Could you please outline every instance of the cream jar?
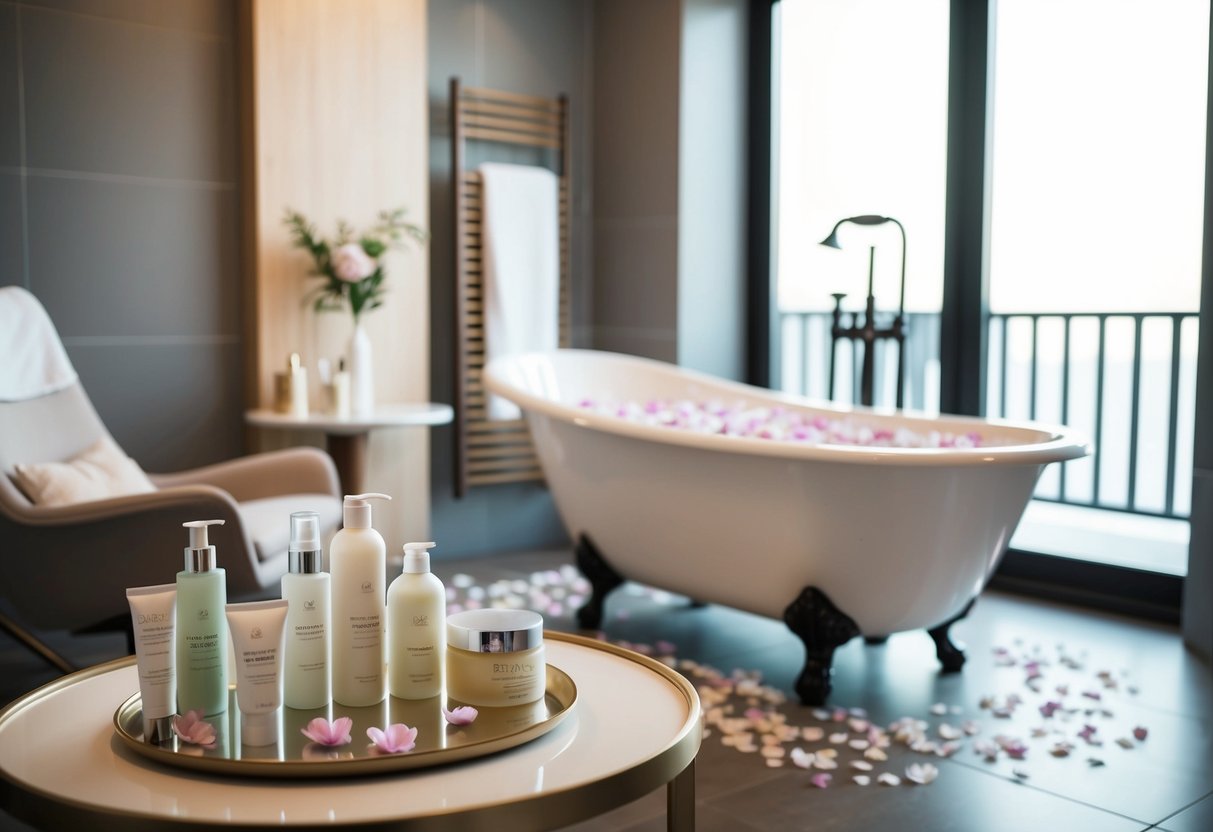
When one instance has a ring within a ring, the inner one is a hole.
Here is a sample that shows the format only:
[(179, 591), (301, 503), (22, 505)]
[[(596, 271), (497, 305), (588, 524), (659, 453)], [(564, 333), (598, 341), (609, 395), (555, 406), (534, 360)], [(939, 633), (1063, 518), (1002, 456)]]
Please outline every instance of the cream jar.
[(532, 611), (489, 608), (459, 612), (447, 617), (446, 685), (449, 698), (474, 706), (501, 707), (525, 704), (540, 700), (545, 695), (546, 671), (542, 616)]

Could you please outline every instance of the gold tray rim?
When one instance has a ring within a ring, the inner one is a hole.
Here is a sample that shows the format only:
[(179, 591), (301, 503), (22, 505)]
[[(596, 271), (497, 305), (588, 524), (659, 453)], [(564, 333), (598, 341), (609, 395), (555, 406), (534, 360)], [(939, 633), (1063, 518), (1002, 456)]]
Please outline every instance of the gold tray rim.
[(545, 669), (546, 696), (553, 697), (561, 709), (540, 722), (517, 731), (455, 748), (349, 759), (323, 760), (233, 759), (183, 754), (163, 746), (149, 743), (125, 730), (124, 720), (135, 720), (134, 708), (141, 710), (141, 693), (137, 692), (122, 702), (113, 714), (114, 732), (127, 748), (147, 758), (170, 766), (213, 774), (282, 779), (308, 779), (379, 774), (447, 765), (487, 756), (525, 744), (552, 731), (572, 713), (577, 702), (577, 687), (570, 675), (548, 662)]

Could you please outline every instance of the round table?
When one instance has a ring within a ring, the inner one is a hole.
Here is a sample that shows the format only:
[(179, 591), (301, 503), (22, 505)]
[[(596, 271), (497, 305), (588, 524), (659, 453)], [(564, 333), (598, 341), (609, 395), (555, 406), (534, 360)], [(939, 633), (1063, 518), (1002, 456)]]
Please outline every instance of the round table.
[(369, 431), (378, 428), (430, 426), (449, 424), (453, 418), (453, 410), (449, 405), (433, 403), (396, 404), (377, 404), (372, 414), (342, 418), (326, 413), (310, 413), (305, 418), (269, 409), (256, 409), (245, 412), (246, 422), (256, 427), (301, 430), (317, 430), (325, 433), (327, 450), (336, 465), (344, 494), (362, 493), (367, 463), (367, 446)]
[(374, 776), (300, 780), (222, 777), (159, 765), (127, 749), (114, 734), (113, 717), (116, 707), (139, 688), (132, 657), (68, 675), (16, 701), (0, 713), (0, 807), (30, 823), (56, 828), (83, 828), (103, 824), (146, 830), (188, 825), (196, 828), (309, 827), (357, 825), (361, 828), (420, 830), (552, 829), (592, 817), (667, 785), (668, 829), (694, 829), (694, 760), (702, 739), (702, 714), (697, 694), (690, 682), (660, 663), (621, 648), (574, 635), (547, 633), (548, 661), (568, 673), (579, 689), (572, 714), (548, 734), (509, 751), (453, 765)]

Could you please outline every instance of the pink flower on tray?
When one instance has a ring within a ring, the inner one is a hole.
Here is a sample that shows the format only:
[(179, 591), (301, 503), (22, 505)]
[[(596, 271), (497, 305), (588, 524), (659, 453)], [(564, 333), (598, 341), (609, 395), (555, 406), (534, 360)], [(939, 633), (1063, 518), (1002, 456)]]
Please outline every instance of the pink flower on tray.
[(414, 749), (418, 729), (410, 727), (402, 723), (397, 723), (389, 726), (386, 731), (373, 727), (367, 729), (367, 737), (372, 740), (374, 748), (381, 753), (391, 754), (407, 752)]
[(471, 706), (463, 706), (448, 710), (443, 707), (442, 712), (446, 720), (449, 724), (459, 726), (471, 724), (478, 717), (478, 710)]
[(182, 742), (208, 749), (214, 749), (216, 745), (216, 732), (214, 726), (203, 719), (205, 714), (202, 709), (188, 711), (185, 715), (175, 715), (172, 719), (172, 726), (175, 733)]
[(322, 717), (316, 717), (306, 727), (301, 729), (301, 733), (311, 741), (323, 746), (333, 747), (347, 744), (352, 741), (351, 732), (353, 721), (350, 717), (341, 717), (331, 722)]
[(356, 243), (347, 243), (336, 248), (331, 254), (331, 263), (334, 273), (340, 280), (350, 283), (357, 283), (375, 273), (376, 266), (374, 260), (367, 255), (362, 246)]

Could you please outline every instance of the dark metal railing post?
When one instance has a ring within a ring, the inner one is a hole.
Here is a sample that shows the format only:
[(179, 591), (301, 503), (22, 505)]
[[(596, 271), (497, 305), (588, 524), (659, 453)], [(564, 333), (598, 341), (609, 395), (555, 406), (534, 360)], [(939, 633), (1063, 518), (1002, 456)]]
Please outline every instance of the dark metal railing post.
[[(1071, 357), (1070, 352), (1072, 315), (1066, 314), (1063, 318), (1062, 382), (1061, 403), (1061, 424), (1067, 424), (1069, 420), (1069, 386)], [(1061, 465), (1059, 469), (1059, 488), (1058, 495), (1061, 502), (1066, 502), (1066, 478), (1067, 466)]]
[(1106, 332), (1107, 315), (1100, 314), (1098, 318), (1099, 323), (1096, 356), (1095, 432), (1094, 439), (1092, 499), (1090, 505), (1095, 506), (1099, 505), (1101, 492), (1102, 442), (1104, 415), (1103, 401), (1104, 397)]
[(1172, 317), (1172, 333), (1168, 435), (1164, 513), (1171, 516), (1174, 512), (1174, 499), (1177, 449), (1178, 415), (1178, 391), (1180, 379), (1182, 334), (1182, 318)]
[(1132, 511), (1136, 506), (1136, 491), (1140, 396), (1141, 356), (1143, 317), (1136, 315), (1132, 317), (1134, 329), (1130, 417), (1129, 454), (1127, 464), (1128, 469), (1127, 506)]

